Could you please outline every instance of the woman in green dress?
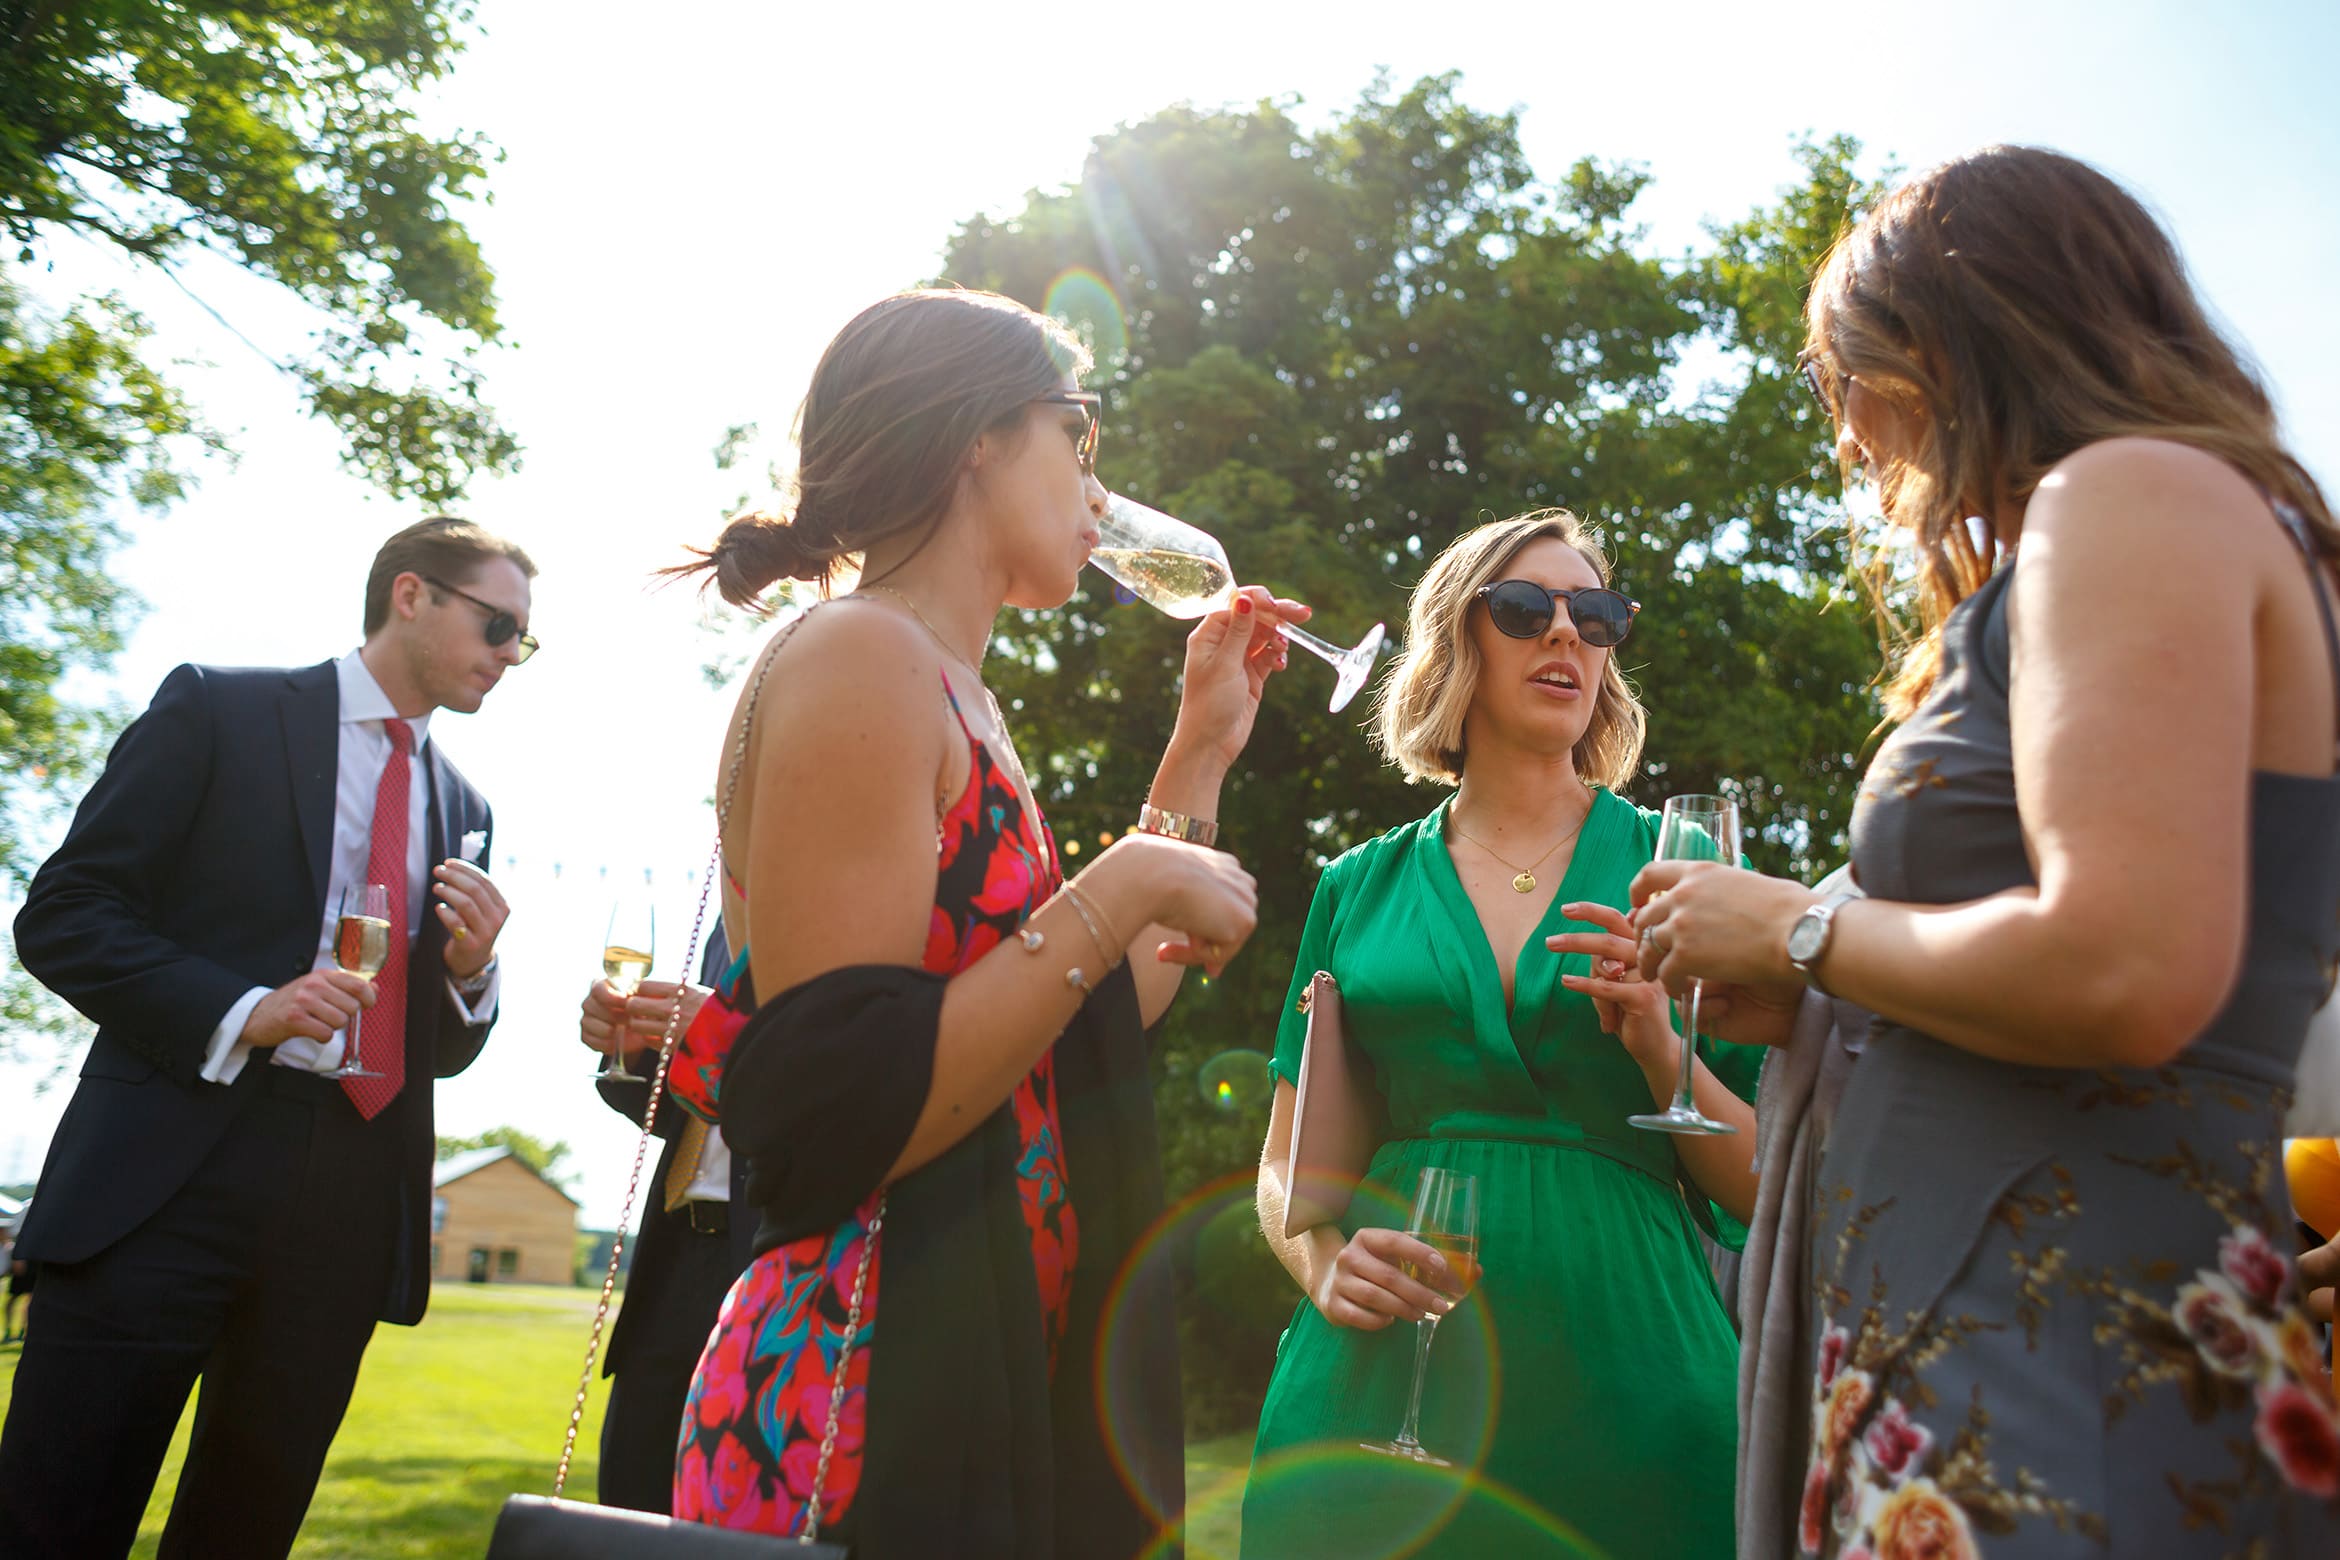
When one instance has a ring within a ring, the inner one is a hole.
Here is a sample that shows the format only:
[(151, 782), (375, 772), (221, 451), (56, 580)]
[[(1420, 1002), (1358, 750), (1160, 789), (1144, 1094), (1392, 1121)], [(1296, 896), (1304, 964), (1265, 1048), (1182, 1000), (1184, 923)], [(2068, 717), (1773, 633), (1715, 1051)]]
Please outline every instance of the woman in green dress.
[[(1615, 794), (1638, 766), (1646, 717), (1612, 658), (1635, 609), (1607, 586), (1607, 560), (1571, 514), (1547, 510), (1476, 528), (1449, 547), (1414, 590), (1406, 649), (1380, 691), (1375, 740), (1411, 779), (1457, 787), (1436, 809), (1339, 857), (1319, 879), (1271, 1065), (1279, 1081), (1258, 1184), (1262, 1225), (1305, 1296), (1278, 1350), (1243, 1504), (1243, 1553), (1254, 1557), (1605, 1554), (1648, 1560), (1731, 1555), (1736, 1342), (1698, 1237), (1701, 1228), (1732, 1244), (1751, 1196), (1753, 1052), (1705, 1047), (1695, 1087), (1699, 1109), (1740, 1125), (1740, 1136), (1676, 1138), (1631, 1127), (1625, 1118), (1670, 1100), (1678, 1051), (1661, 988), (1638, 984), (1623, 913), (1632, 876), (1652, 858), (1658, 819)], [(1304, 1019), (1296, 1004), (1318, 969), (1339, 982), (1348, 1030), (1386, 1100), (1390, 1129), (1346, 1215), (1284, 1240), (1282, 1224)], [(1466, 1300), (1433, 1251), (1401, 1232), (1420, 1171), (1435, 1165), (1478, 1177), (1481, 1275)], [(1384, 1456), (1360, 1443), (1389, 1441), (1405, 1415), (1418, 1329), (1407, 1324), (1439, 1314), (1421, 1410), (1420, 1441), (1451, 1468)]]

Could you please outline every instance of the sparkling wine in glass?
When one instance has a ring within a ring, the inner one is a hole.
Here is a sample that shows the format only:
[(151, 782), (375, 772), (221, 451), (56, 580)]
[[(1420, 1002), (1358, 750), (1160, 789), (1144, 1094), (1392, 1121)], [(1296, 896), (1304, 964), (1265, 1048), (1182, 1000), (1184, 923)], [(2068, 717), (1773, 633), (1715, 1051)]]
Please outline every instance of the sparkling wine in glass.
[[(645, 895), (626, 895), (613, 906), (605, 938), (602, 969), (609, 984), (621, 998), (630, 997), (652, 968), (655, 948), (655, 911)], [(600, 1080), (648, 1083), (625, 1067), (624, 1055), (625, 1026), (619, 1023), (616, 1043), (594, 1076)]]
[[(1090, 563), (1131, 593), (1174, 618), (1195, 619), (1226, 606), (1234, 594), (1234, 571), (1221, 544), (1206, 532), (1119, 495), (1109, 495)], [(1282, 628), (1283, 636), (1326, 661), (1336, 671), (1336, 686), (1329, 708), (1336, 712), (1346, 707), (1365, 683), (1387, 636), (1383, 625), (1377, 622), (1354, 646), (1344, 650), (1289, 624)]]
[[(350, 884), (342, 892), (333, 945), (335, 962), (342, 970), (372, 979), (380, 974), (391, 946), (387, 888), (384, 884)], [(346, 1030), (346, 1047), (342, 1064), (322, 1075), (333, 1078), (382, 1077), (381, 1073), (363, 1067), (360, 1043), (367, 1015), (362, 1011)]]
[[(1727, 798), (1708, 795), (1681, 795), (1665, 800), (1655, 859), (1720, 861), (1734, 866), (1741, 858), (1740, 823), (1736, 804)], [(1706, 1117), (1696, 1109), (1693, 1099), (1695, 1042), (1702, 983), (1693, 980), (1684, 1003), (1678, 1083), (1674, 1100), (1665, 1111), (1630, 1116), (1629, 1123), (1639, 1128), (1688, 1135), (1729, 1135), (1738, 1131), (1733, 1125)]]
[[(1450, 1293), (1458, 1301), (1469, 1294), (1479, 1274), (1478, 1182), (1476, 1177), (1430, 1166), (1422, 1170), (1407, 1232), (1440, 1253), (1459, 1289)], [(1409, 1402), (1404, 1424), (1392, 1441), (1361, 1443), (1363, 1449), (1441, 1468), (1452, 1463), (1424, 1449), (1418, 1437), (1420, 1411), (1428, 1355), (1440, 1317), (1433, 1311), (1417, 1324), (1415, 1359)], [(1434, 1288), (1440, 1287), (1420, 1264), (1405, 1263), (1406, 1275)]]

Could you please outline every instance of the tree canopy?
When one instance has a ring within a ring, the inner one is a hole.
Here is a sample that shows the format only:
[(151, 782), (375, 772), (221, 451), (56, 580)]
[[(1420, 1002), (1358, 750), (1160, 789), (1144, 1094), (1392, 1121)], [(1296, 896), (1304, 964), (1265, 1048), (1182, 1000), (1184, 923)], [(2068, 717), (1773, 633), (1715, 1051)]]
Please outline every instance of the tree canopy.
[[(1448, 541), (1481, 521), (1560, 504), (1595, 524), (1642, 613), (1621, 658), (1652, 712), (1642, 805), (1674, 792), (1726, 790), (1747, 807), (1750, 854), (1767, 869), (1816, 874), (1839, 853), (1863, 749), (1877, 722), (1875, 634), (1846, 590), (1847, 562), (1825, 421), (1796, 381), (1801, 305), (1811, 266), (1871, 189), (1853, 171), (1859, 148), (1843, 139), (1794, 148), (1801, 177), (1772, 204), (1712, 230), (1695, 253), (1657, 256), (1631, 214), (1648, 174), (1590, 160), (1540, 178), (1521, 150), (1516, 116), (1473, 110), (1445, 75), (1398, 90), (1380, 81), (1348, 112), (1312, 130), (1278, 102), (1219, 112), (1177, 107), (1098, 139), (1078, 188), (1033, 194), (1016, 214), (968, 220), (946, 248), (946, 276), (1073, 317), (1098, 346), (1107, 422), (1099, 470), (1106, 484), (1219, 536), (1243, 578), (1310, 601), (1324, 636), (1346, 644), (1377, 619), (1402, 629), (1407, 591)], [(1224, 841), (1260, 879), (1261, 930), (1225, 978), (1187, 991), (1166, 1022), (1158, 1093), (1174, 1196), (1235, 1172), (1245, 1199), (1267, 1104), (1265, 1072), (1227, 1049), (1269, 1047), (1317, 874), (1330, 857), (1435, 803), (1380, 764), (1359, 729), (1368, 702), (1328, 715), (1326, 669), (1295, 655), (1223, 797)], [(1130, 825), (1172, 723), (1184, 625), (1127, 603), (1094, 577), (1064, 611), (1002, 618), (993, 678), (1067, 851), (1092, 850)], [(1685, 384), (1685, 363), (1712, 364), (1705, 384)]]
[(113, 0), (65, 6), (21, 0), (0, 4), (0, 222), (27, 264), (48, 236), (75, 232), (177, 273), (195, 252), (207, 252), (282, 287), (317, 311), (311, 351), (280, 363), (299, 382), (310, 407), (341, 432), (350, 466), (391, 494), (438, 502), (458, 494), (472, 474), (510, 465), (518, 448), (481, 402), (476, 348), (498, 336), (492, 273), (451, 205), (473, 194), (494, 154), (479, 136), (431, 134), (416, 120), (415, 93), (450, 69), (474, 17), (469, 0), (288, 0), (258, 8), (228, 0)]

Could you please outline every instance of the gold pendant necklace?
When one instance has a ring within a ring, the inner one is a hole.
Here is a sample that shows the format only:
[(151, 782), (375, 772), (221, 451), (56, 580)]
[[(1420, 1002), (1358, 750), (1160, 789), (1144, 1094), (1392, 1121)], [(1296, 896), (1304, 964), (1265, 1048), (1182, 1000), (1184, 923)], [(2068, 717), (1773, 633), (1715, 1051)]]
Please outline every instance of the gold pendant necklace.
[(1580, 832), (1590, 811), (1589, 805), (1587, 813), (1565, 834), (1524, 868), (1512, 863), (1463, 829), (1450, 810), (1446, 822), (1457, 834), (1483, 851), (1500, 864), (1513, 870), (1515, 874), (1511, 884), (1515, 892), (1523, 895), (1531, 892), (1539, 885), (1532, 868), (1539, 865)]

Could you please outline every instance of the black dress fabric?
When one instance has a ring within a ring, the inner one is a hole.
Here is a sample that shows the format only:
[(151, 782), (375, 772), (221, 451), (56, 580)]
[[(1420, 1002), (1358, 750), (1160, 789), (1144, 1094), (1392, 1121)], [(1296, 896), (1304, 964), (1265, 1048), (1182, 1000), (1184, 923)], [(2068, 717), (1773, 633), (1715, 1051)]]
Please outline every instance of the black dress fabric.
[[(1175, 1319), (1167, 1254), (1146, 1244), (1164, 1206), (1148, 1049), (1133, 981), (1125, 967), (1099, 983), (1054, 1046), (1067, 1177), (1078, 1197), (1083, 1233), (1069, 1322), (1052, 1382), (1028, 1237), (1017, 1199), (1017, 1127), (1005, 1103), (954, 1148), (889, 1187), (882, 1236), (886, 1343), (872, 1355), (862, 1487), (850, 1513), (822, 1536), (847, 1541), (863, 1560), (999, 1557), (1020, 1560), (1109, 1560), (1177, 1552), (1174, 1527), (1183, 1503), (1183, 1440)], [(906, 1144), (930, 1085), (945, 980), (906, 966), (862, 966), (828, 973), (763, 1003), (732, 1043), (722, 1088), (726, 1138), (750, 1160), (759, 1253), (834, 1227), (871, 1194)]]

